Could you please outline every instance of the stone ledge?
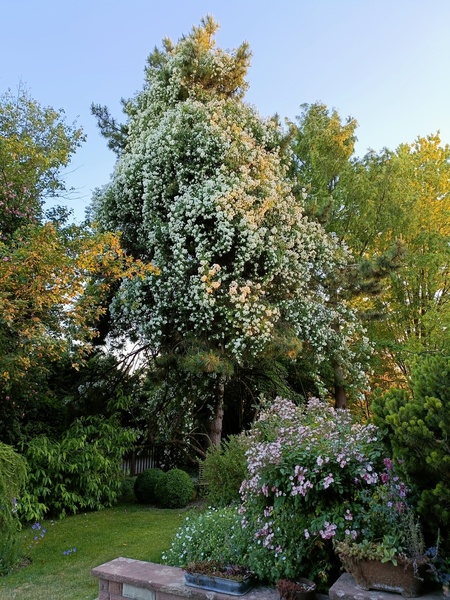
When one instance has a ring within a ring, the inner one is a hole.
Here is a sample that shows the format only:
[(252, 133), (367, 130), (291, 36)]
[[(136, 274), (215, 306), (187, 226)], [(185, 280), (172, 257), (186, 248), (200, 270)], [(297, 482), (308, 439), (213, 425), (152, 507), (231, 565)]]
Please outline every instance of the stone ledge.
[[(356, 586), (353, 576), (348, 573), (344, 573), (339, 578), (331, 587), (329, 591), (330, 600), (398, 600), (404, 597), (400, 594), (396, 593), (371, 590), (364, 590)], [(443, 592), (435, 590), (421, 595), (420, 598), (424, 600), (444, 600), (445, 597)]]
[[(99, 579), (99, 600), (118, 600), (122, 598), (136, 598), (136, 600), (145, 600), (151, 597), (151, 592), (154, 592), (154, 600), (177, 600), (172, 597), (183, 597), (195, 600), (236, 600), (236, 596), (189, 587), (185, 585), (184, 574), (181, 568), (163, 565), (121, 557), (92, 569), (91, 574)], [(279, 600), (279, 595), (275, 588), (260, 586), (254, 588), (245, 594), (245, 600)], [(140, 593), (136, 591), (134, 596), (125, 590), (126, 596), (115, 588), (113, 593), (111, 587), (112, 583), (124, 585), (126, 590), (133, 588), (143, 591)]]

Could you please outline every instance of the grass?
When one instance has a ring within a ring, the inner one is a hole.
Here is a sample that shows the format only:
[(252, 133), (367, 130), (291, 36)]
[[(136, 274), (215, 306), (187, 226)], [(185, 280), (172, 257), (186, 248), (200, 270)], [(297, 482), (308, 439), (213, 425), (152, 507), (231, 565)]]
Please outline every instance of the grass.
[[(127, 504), (93, 513), (85, 513), (68, 517), (59, 521), (45, 521), (40, 524), (47, 530), (44, 538), (33, 541), (35, 533), (28, 525), (23, 532), (26, 554), (32, 560), (29, 564), (6, 576), (0, 578), (0, 599), (5, 600), (92, 600), (98, 597), (98, 580), (90, 575), (91, 569), (120, 556), (154, 562), (159, 562), (163, 551), (169, 548), (172, 537), (185, 515), (185, 511), (153, 508), (140, 505)], [(75, 548), (76, 551), (64, 556), (64, 551)]]

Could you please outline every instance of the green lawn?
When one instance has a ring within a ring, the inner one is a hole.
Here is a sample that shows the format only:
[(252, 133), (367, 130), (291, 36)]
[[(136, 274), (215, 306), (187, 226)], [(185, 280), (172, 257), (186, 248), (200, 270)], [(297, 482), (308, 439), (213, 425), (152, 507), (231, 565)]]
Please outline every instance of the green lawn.
[[(30, 564), (6, 576), (0, 578), (0, 600), (71, 600), (96, 599), (98, 589), (98, 580), (90, 575), (90, 570), (94, 567), (120, 556), (155, 562), (159, 562), (162, 552), (169, 547), (173, 534), (185, 516), (186, 511), (152, 508), (140, 505), (122, 505), (117, 507), (94, 513), (84, 513), (66, 518), (59, 521), (46, 521), (41, 524), (47, 531), (44, 537), (37, 542), (33, 541), (34, 533), (29, 526), (25, 528), (23, 533)], [(75, 548), (76, 551), (64, 556), (64, 551)]]

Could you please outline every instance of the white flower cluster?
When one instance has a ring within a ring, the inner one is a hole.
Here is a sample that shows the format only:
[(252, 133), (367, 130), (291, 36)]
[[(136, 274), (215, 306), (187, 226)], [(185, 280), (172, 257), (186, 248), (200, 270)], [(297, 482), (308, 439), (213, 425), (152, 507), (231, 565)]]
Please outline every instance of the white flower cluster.
[[(291, 191), (279, 153), (277, 141), (282, 134), (274, 121), (262, 119), (254, 109), (235, 96), (200, 92), (193, 74), (193, 87), (186, 96), (186, 43), (182, 42), (147, 69), (147, 85), (135, 100), (130, 115), (128, 144), (116, 166), (111, 183), (96, 199), (98, 216), (106, 226), (123, 230), (123, 242), (134, 254), (151, 261), (162, 273), (145, 281), (127, 281), (115, 299), (113, 310), (116, 323), (151, 344), (154, 349), (163, 348), (168, 336), (197, 336), (213, 347), (224, 349), (232, 359), (239, 362), (258, 355), (271, 340), (279, 322), (288, 322), (316, 353), (316, 361), (319, 365), (337, 332), (332, 326), (334, 313), (325, 307), (326, 298), (322, 288), (325, 274), (333, 269), (336, 250), (335, 243), (318, 224), (307, 220)], [(211, 58), (202, 57), (220, 80), (220, 69), (227, 61), (225, 52), (213, 50)]]

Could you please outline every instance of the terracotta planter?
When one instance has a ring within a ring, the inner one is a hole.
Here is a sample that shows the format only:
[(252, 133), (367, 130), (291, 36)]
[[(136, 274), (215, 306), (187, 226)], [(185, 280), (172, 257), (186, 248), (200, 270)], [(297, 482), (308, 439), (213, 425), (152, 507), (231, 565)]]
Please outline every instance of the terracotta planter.
[(185, 584), (188, 586), (226, 594), (238, 596), (243, 595), (253, 588), (255, 583), (255, 578), (251, 576), (246, 577), (243, 581), (238, 581), (215, 576), (210, 576), (202, 574), (185, 572)]
[(426, 565), (418, 565), (415, 570), (412, 562), (398, 560), (397, 566), (390, 562), (382, 563), (381, 561), (373, 560), (367, 560), (341, 555), (339, 556), (346, 570), (354, 577), (356, 585), (365, 590), (369, 589), (400, 593), (405, 597), (416, 597), (421, 595), (423, 584), (423, 576)]

